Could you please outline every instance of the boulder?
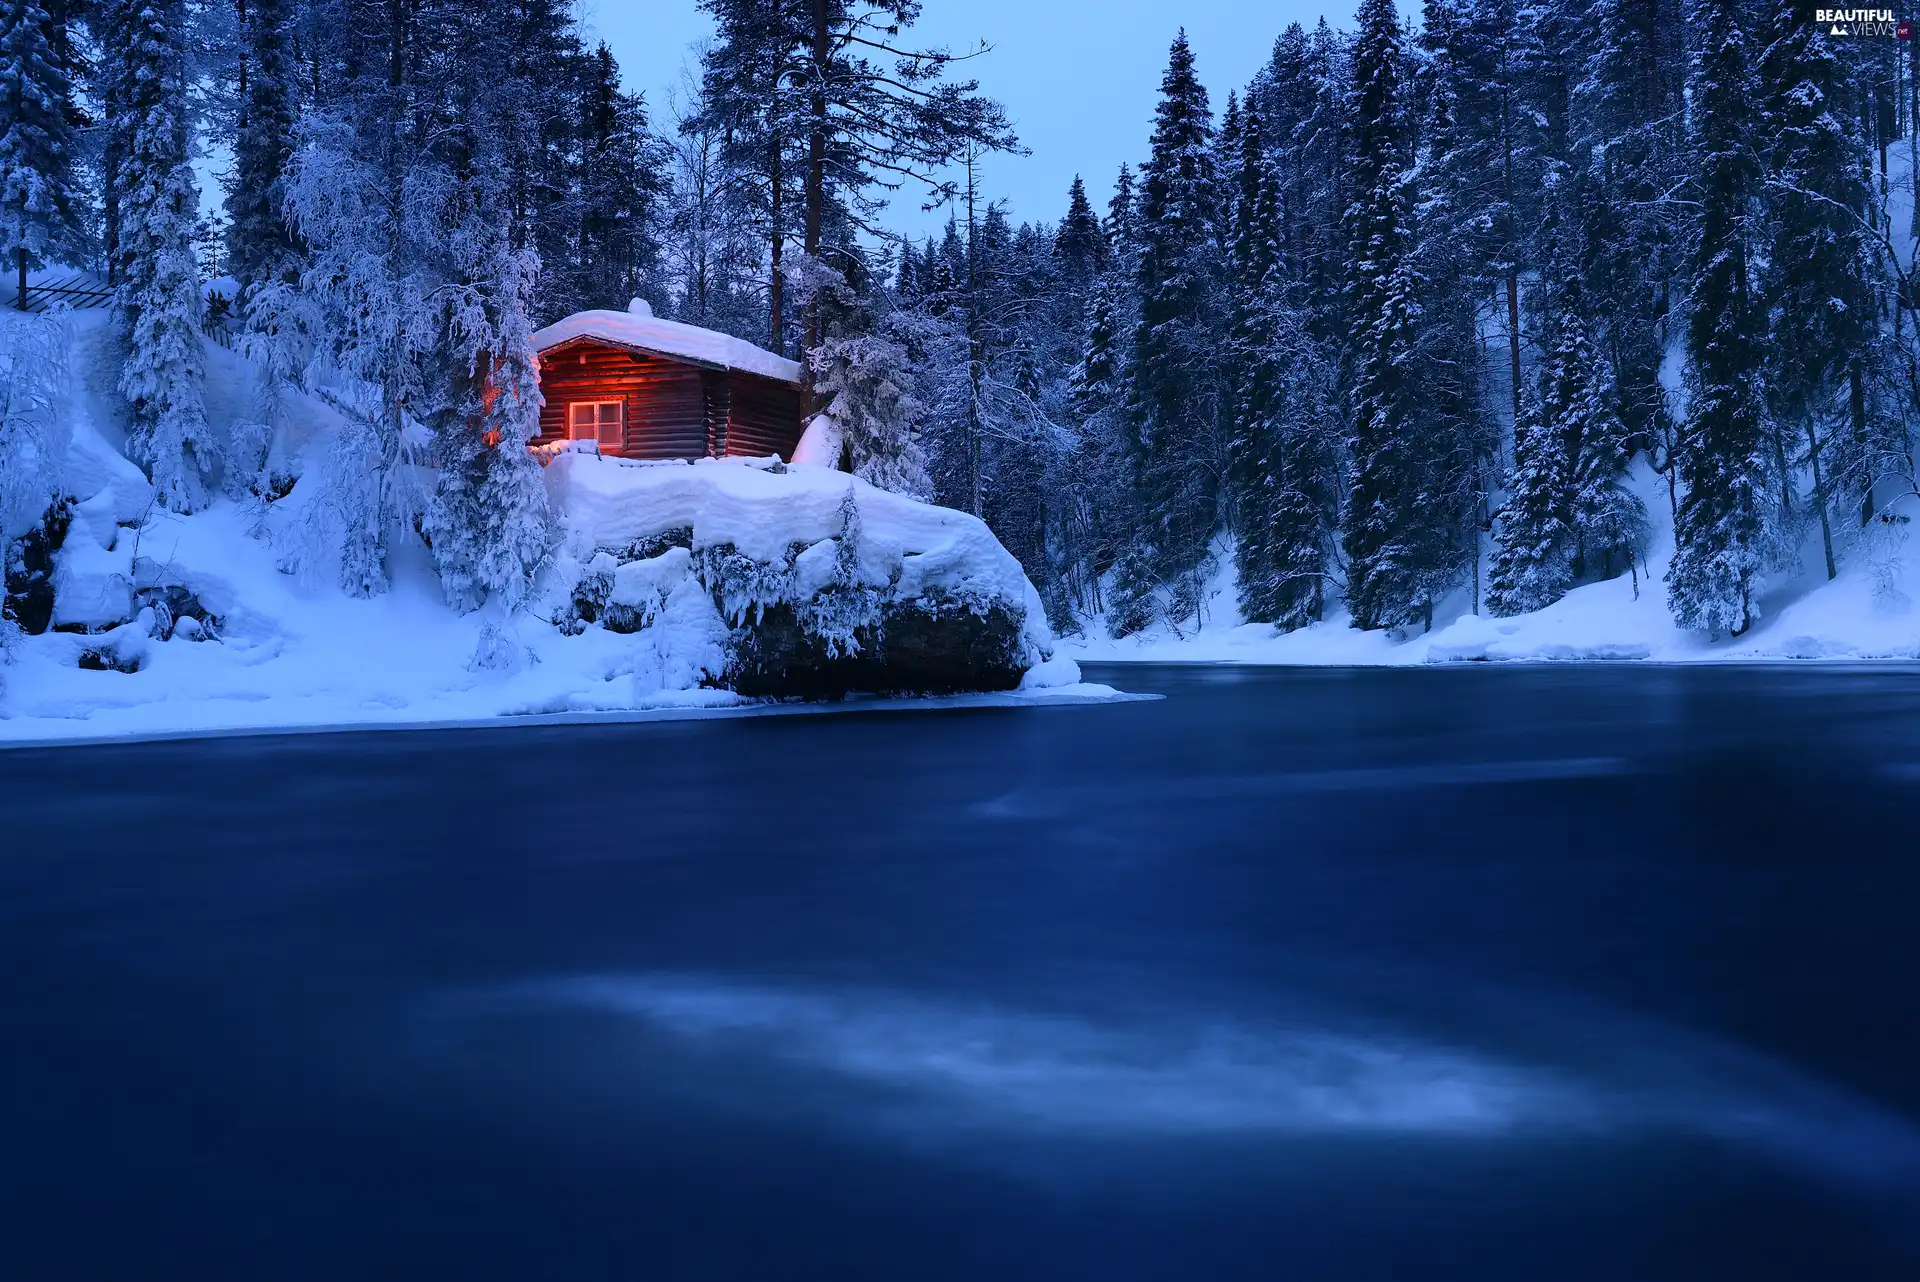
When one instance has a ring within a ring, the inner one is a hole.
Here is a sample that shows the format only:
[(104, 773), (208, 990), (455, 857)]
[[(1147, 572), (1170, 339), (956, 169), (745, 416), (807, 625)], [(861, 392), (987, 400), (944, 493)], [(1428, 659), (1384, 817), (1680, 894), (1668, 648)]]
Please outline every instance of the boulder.
[[(1019, 565), (978, 518), (883, 491), (833, 469), (798, 465), (779, 471), (747, 463), (656, 464), (566, 453), (546, 468), (547, 484), (566, 534), (549, 589), (553, 617), (563, 632), (577, 633), (592, 624), (645, 639), (651, 677), (667, 685), (696, 681), (752, 697), (834, 699), (852, 693), (911, 694), (1015, 690), (1028, 671), (1052, 658), (1052, 639), (1036, 595)], [(686, 601), (690, 588), (706, 603), (696, 611)]]

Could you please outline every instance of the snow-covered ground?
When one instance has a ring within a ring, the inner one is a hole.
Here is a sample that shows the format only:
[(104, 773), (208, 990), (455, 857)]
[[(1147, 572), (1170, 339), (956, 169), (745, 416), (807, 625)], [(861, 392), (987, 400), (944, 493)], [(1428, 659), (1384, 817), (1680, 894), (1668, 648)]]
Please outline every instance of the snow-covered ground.
[[(595, 626), (564, 634), (551, 613), (599, 546), (644, 539), (670, 527), (692, 527), (698, 545), (726, 543), (774, 557), (793, 543), (830, 544), (848, 489), (858, 486), (863, 572), (914, 591), (934, 589), (1040, 609), (1017, 565), (976, 519), (890, 496), (828, 469), (799, 468), (779, 476), (739, 463), (637, 467), (577, 454), (554, 459), (546, 475), (563, 524), (556, 588), (530, 610), (510, 619), (451, 611), (424, 549), (409, 542), (393, 558), (391, 590), (366, 600), (347, 597), (327, 576), (284, 573), (257, 507), (224, 499), (189, 517), (165, 511), (122, 451), (103, 340), (104, 313), (77, 314), (65, 488), (78, 500), (73, 524), (56, 561), (56, 629), (20, 639), (11, 664), (0, 665), (0, 744), (276, 730), (660, 717), (782, 709), (702, 685), (718, 659), (711, 642), (722, 621), (705, 592), (694, 593), (684, 550), (619, 567), (619, 589), (657, 616), (657, 624), (626, 635)], [(914, 706), (1087, 701), (1120, 697), (1107, 688), (1082, 684), (1072, 660), (1054, 655), (1043, 624), (1027, 630), (1030, 670), (1019, 692), (891, 702)], [(161, 640), (150, 608), (125, 623), (134, 592), (168, 584), (188, 590), (218, 622), (218, 638), (206, 639), (190, 619)], [(208, 345), (208, 415), (217, 431), (247, 414), (250, 370), (238, 356)], [(282, 450), (293, 457), (323, 446), (339, 420), (324, 405), (300, 398)], [(829, 553), (795, 563), (793, 581), (834, 572)], [(298, 517), (298, 487), (265, 518), (268, 527)]]
[[(1353, 629), (1344, 613), (1296, 632), (1279, 634), (1270, 626), (1240, 622), (1229, 556), (1223, 553), (1199, 625), (1176, 630), (1163, 625), (1118, 641), (1098, 634), (1063, 639), (1061, 648), (1081, 661), (1222, 662), (1286, 665), (1398, 665), (1471, 661), (1617, 661), (1920, 660), (1920, 566), (1920, 546), (1910, 533), (1920, 522), (1877, 522), (1865, 532), (1836, 529), (1844, 545), (1839, 576), (1827, 582), (1817, 530), (1802, 551), (1800, 573), (1783, 575), (1762, 598), (1762, 617), (1745, 636), (1713, 640), (1675, 627), (1666, 606), (1664, 576), (1674, 548), (1664, 481), (1640, 462), (1633, 477), (1654, 519), (1656, 539), (1638, 576), (1586, 584), (1541, 611), (1505, 618), (1473, 613), (1466, 592), (1444, 601), (1431, 633), (1402, 636)], [(1893, 507), (1893, 516), (1920, 517), (1920, 507), (1910, 497)]]

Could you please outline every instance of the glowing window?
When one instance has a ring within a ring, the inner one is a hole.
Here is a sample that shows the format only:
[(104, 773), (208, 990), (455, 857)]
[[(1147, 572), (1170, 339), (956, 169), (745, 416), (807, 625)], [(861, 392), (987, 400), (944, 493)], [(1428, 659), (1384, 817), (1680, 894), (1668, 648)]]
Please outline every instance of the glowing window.
[(624, 402), (617, 401), (575, 402), (569, 405), (569, 437), (576, 440), (597, 440), (602, 447), (618, 448), (624, 443)]

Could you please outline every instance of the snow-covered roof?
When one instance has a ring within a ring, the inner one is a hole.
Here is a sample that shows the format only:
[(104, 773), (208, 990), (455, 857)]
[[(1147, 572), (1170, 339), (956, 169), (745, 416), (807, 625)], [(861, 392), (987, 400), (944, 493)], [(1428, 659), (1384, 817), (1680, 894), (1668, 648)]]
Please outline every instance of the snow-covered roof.
[(628, 311), (588, 310), (571, 315), (537, 332), (532, 338), (536, 350), (544, 351), (576, 339), (589, 338), (637, 351), (717, 369), (735, 370), (795, 385), (802, 381), (802, 365), (727, 334), (655, 317), (645, 302), (637, 299)]

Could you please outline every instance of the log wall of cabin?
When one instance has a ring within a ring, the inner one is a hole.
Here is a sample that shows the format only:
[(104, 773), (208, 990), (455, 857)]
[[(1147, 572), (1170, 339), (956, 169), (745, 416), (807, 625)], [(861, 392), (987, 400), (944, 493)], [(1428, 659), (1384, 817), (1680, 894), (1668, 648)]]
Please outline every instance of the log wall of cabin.
[(539, 444), (565, 439), (568, 434), (567, 406), (572, 403), (619, 400), (625, 403), (623, 456), (640, 459), (697, 458), (708, 453), (709, 427), (705, 380), (708, 370), (608, 347), (579, 346), (542, 358), (540, 377), (544, 399)]
[(735, 370), (728, 375), (729, 403), (726, 451), (727, 455), (761, 457), (776, 453), (782, 460), (790, 460), (801, 434), (799, 389), (785, 383)]
[(583, 344), (542, 356), (540, 377), (545, 403), (541, 413), (539, 445), (568, 437), (568, 405), (577, 402), (624, 401), (624, 456), (639, 459), (694, 458), (705, 456), (778, 456), (789, 460), (801, 434), (799, 389), (779, 381), (737, 371), (715, 371), (601, 345)]

